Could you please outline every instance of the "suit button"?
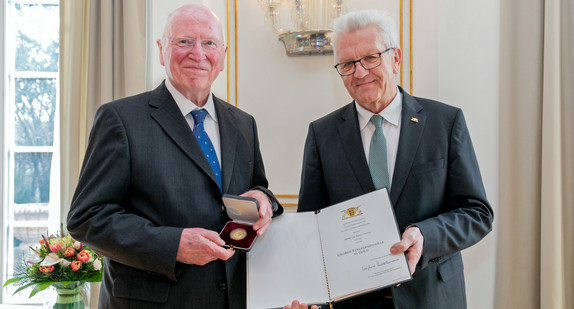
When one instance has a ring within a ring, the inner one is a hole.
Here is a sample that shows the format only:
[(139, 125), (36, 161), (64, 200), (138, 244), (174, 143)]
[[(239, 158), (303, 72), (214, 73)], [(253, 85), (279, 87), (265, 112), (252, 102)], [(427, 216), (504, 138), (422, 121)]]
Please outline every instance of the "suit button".
[(218, 288), (223, 291), (227, 289), (226, 283), (219, 283)]
[(441, 259), (442, 258), (438, 257), (430, 260), (429, 261), (428, 263), (431, 264), (439, 262)]

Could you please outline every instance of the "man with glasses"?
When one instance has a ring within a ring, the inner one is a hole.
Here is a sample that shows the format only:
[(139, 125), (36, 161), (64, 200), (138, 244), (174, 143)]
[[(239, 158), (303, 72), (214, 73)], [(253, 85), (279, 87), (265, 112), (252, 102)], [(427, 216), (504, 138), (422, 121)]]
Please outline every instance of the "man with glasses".
[(198, 5), (187, 5), (169, 15), (163, 36), (158, 42), (161, 64), (165, 67), (167, 79), (153, 91), (115, 101), (101, 106), (96, 115), (80, 177), (68, 217), (68, 229), (72, 235), (106, 257), (99, 303), (99, 308), (246, 308), (246, 284), (245, 253), (223, 248), (224, 242), (218, 234), (228, 219), (222, 208), (222, 193), (241, 195), (258, 199), (260, 219), (252, 227), (260, 236), (271, 223), (272, 216), (283, 211), (269, 190), (258, 142), (257, 129), (253, 117), (211, 94), (211, 85), (223, 69), (226, 50), (221, 23), (208, 8)]
[[(466, 300), (461, 251), (482, 239), (492, 228), (493, 212), (487, 200), (468, 130), (461, 110), (435, 101), (411, 96), (395, 84), (395, 75), (399, 72), (402, 55), (394, 22), (389, 16), (373, 11), (351, 12), (335, 21), (333, 37), (336, 69), (354, 102), (310, 124), (305, 146), (298, 211), (313, 211), (383, 188), (388, 189), (403, 240), (391, 246), (391, 254), (405, 254), (414, 280), (402, 284), (335, 304), (333, 308), (449, 308), (458, 309), (466, 307)], [(289, 308), (305, 307), (294, 301)]]

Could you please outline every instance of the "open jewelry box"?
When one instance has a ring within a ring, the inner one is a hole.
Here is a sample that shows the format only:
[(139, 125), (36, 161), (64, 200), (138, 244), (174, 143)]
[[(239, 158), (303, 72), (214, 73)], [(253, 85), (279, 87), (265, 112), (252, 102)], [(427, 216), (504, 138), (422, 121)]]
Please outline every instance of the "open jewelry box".
[(239, 251), (243, 251), (247, 252), (251, 249), (257, 238), (257, 234), (253, 229), (253, 225), (259, 218), (259, 206), (256, 199), (242, 196), (224, 194), (223, 199), (224, 207), (227, 214), (232, 221), (227, 222), (219, 235), (225, 242), (225, 247), (232, 248)]

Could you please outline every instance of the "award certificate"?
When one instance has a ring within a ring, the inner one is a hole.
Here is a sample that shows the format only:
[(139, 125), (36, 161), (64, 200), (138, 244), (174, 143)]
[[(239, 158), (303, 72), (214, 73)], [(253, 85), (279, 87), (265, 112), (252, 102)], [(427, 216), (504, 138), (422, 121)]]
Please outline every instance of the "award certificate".
[(390, 254), (390, 247), (401, 239), (386, 188), (338, 204), (327, 207), (315, 213), (286, 213), (274, 219), (271, 225), (247, 256), (248, 271), (247, 286), (247, 308), (280, 308), (296, 300), (310, 304), (326, 304), (397, 284), (412, 279), (404, 253), (397, 255)]

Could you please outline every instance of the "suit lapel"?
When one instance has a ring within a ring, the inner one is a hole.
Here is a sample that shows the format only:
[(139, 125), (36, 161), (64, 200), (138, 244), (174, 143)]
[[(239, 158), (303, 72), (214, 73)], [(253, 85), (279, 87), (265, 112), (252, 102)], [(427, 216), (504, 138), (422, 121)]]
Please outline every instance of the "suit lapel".
[(415, 99), (399, 87), (403, 95), (403, 100), (401, 120), (401, 129), (397, 154), (391, 190), (390, 195), (391, 201), (395, 206), (412, 166), (422, 135), (425, 125), (426, 117), (419, 112), (423, 109)]
[(233, 112), (228, 103), (214, 96), (214, 100), (215, 108), (217, 113), (220, 133), (221, 150), (222, 182), (223, 188), (229, 188), (232, 177), (233, 168), (235, 159), (235, 153), (238, 141), (237, 135), (239, 131), (234, 118)]
[(175, 101), (163, 83), (159, 87), (154, 90), (149, 105), (157, 109), (151, 112), (151, 116), (163, 129), (166, 133), (180, 148), (187, 155), (215, 182), (217, 182), (214, 174), (202, 150), (197, 141), (194, 137), (191, 129), (182, 114)]
[(344, 110), (341, 116), (341, 122), (338, 128), (342, 143), (344, 152), (363, 191), (365, 193), (375, 190), (370, 174), (367, 162), (364, 153), (360, 131), (355, 103), (353, 102)]

